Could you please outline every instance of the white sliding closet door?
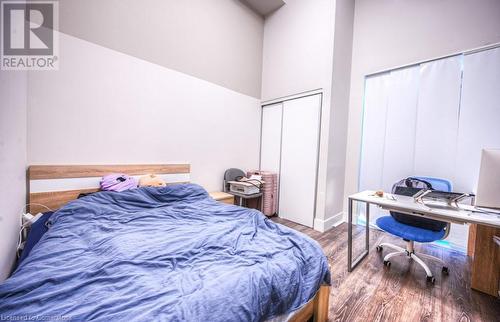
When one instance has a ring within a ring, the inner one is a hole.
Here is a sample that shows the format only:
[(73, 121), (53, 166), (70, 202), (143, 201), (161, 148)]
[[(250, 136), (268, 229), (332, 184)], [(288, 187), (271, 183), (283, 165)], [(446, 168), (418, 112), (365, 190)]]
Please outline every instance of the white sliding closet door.
[(320, 120), (321, 94), (310, 96), (291, 100), (283, 102), (283, 121), (281, 155), (280, 189), (279, 198), (279, 212), (281, 217), (313, 228), (316, 193), (316, 185)]
[(264, 171), (271, 171), (279, 174), (280, 170), (281, 144), (282, 109), (282, 103), (270, 105), (262, 108), (261, 152), (260, 159), (260, 169)]
[(458, 142), (456, 171), (458, 176), (455, 180), (455, 187), (456, 191), (476, 192), (476, 188), (480, 165), (481, 149), (486, 148), (500, 148), (500, 47), (464, 56), (464, 66)]
[(454, 181), (455, 177), (455, 168), (459, 113), (461, 80), (461, 56), (455, 56), (449, 58), (438, 60), (432, 62), (421, 64), (416, 131), (415, 154), (415, 175), (419, 175), (445, 178)]

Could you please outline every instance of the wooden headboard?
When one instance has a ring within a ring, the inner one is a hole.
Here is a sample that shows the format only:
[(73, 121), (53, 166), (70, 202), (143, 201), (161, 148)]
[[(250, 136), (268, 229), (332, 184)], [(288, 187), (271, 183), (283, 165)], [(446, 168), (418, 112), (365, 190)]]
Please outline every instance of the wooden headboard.
[(46, 208), (37, 204), (44, 205), (52, 210), (56, 210), (68, 202), (77, 198), (80, 193), (84, 193), (95, 192), (99, 190), (99, 183), (102, 176), (112, 173), (124, 173), (136, 177), (151, 173), (155, 174), (163, 178), (168, 184), (177, 183), (185, 183), (190, 181), (190, 164), (148, 164), (146, 165), (33, 165), (28, 168), (27, 178), (28, 194), (29, 211), (34, 214), (47, 211)]

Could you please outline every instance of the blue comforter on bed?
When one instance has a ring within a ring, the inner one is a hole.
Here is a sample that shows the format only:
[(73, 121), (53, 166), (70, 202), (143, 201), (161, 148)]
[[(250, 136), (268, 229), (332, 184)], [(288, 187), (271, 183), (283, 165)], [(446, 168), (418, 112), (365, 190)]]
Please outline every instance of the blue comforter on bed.
[(260, 321), (297, 309), (312, 298), (321, 284), (329, 284), (330, 277), (326, 259), (317, 243), (306, 236), (269, 220), (258, 211), (220, 203), (212, 199), (202, 187), (194, 184), (183, 184), (157, 188), (142, 188), (121, 192), (101, 192), (73, 201), (52, 215), (49, 230), (10, 278), (0, 285), (0, 315), (4, 318), (19, 316), (78, 320), (121, 321)]

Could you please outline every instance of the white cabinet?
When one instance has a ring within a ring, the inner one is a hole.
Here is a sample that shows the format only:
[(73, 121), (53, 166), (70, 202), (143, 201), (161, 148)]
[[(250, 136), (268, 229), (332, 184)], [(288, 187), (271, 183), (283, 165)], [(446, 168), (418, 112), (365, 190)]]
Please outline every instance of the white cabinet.
[(318, 94), (284, 101), (276, 104), (263, 107), (262, 116), (261, 159), (261, 170), (268, 171), (278, 172), (280, 181), (278, 211), (280, 217), (311, 227), (313, 226), (316, 197), (319, 140), (320, 128), (321, 94)]

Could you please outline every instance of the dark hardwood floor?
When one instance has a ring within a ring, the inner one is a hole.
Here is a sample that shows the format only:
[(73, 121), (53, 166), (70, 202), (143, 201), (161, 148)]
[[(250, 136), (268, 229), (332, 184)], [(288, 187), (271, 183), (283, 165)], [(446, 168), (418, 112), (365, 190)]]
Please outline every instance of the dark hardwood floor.
[[(405, 247), (402, 240), (377, 230), (370, 230), (370, 254), (352, 273), (347, 273), (347, 224), (343, 224), (324, 233), (317, 232), (307, 227), (276, 217), (274, 221), (290, 227), (308, 235), (317, 241), (322, 247), (329, 261), (332, 277), (329, 321), (336, 321), (489, 321), (500, 321), (500, 300), (470, 289), (470, 260), (465, 254), (428, 244), (415, 244), (415, 251), (437, 256), (446, 262), (450, 271), (448, 276), (442, 275), (439, 263), (424, 258), (437, 279), (434, 286), (427, 283), (424, 269), (403, 256), (391, 258), (392, 265), (389, 269), (383, 266), (383, 257), (389, 250), (377, 254), (375, 247), (382, 242), (389, 242)], [(354, 244), (364, 247), (364, 228), (354, 232)]]

